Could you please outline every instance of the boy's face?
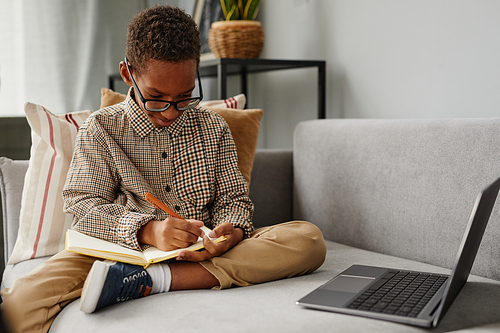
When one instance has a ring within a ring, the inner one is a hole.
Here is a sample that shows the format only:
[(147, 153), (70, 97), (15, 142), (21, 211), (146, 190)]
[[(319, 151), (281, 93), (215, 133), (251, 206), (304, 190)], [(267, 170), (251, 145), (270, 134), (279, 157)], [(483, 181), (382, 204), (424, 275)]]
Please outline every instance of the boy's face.
[[(140, 91), (145, 99), (151, 99), (164, 100), (174, 102), (185, 99), (190, 98), (195, 87), (197, 71), (197, 64), (196, 60), (188, 60), (176, 63), (152, 59), (150, 59), (146, 65), (145, 71), (139, 75), (130, 67), (132, 75)], [(166, 127), (172, 124), (175, 120), (181, 116), (184, 111), (179, 111), (172, 105), (166, 110), (162, 112), (154, 112), (146, 110), (136, 90), (134, 96), (136, 102), (154, 125), (159, 128)], [(124, 61), (120, 65), (120, 71), (126, 83), (132, 87), (132, 82), (129, 76)]]

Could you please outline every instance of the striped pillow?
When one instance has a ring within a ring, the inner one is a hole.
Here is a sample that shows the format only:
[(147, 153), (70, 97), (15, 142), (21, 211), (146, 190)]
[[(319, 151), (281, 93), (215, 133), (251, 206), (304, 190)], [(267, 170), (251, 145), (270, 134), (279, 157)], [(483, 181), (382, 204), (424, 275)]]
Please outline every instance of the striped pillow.
[(211, 109), (212, 107), (223, 108), (240, 109), (244, 109), (245, 107), (246, 102), (246, 98), (244, 94), (241, 94), (222, 100), (202, 101), (200, 104), (201, 107)]
[(79, 128), (92, 111), (82, 111), (58, 115), (54, 115), (42, 106), (26, 102), (25, 111), (28, 122), (32, 130), (32, 143), (28, 170), (25, 177), (25, 184), (23, 188), (18, 235), (9, 264), (14, 264), (24, 260), (55, 254), (64, 249), (65, 239), (65, 230), (69, 228), (73, 217), (63, 212), (63, 204), (62, 191), (73, 153), (76, 136)]

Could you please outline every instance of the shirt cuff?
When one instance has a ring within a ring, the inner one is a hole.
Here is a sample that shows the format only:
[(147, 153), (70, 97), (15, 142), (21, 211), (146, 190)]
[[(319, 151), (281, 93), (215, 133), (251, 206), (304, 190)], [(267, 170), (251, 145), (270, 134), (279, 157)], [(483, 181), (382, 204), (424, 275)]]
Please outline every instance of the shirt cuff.
[(228, 221), (230, 223), (235, 227), (241, 228), (244, 232), (244, 239), (249, 238), (254, 229), (253, 224), (251, 221), (247, 221), (243, 216), (237, 216), (232, 218), (232, 219)]
[(130, 212), (123, 215), (120, 219), (116, 230), (116, 234), (120, 242), (127, 247), (137, 250), (143, 250), (137, 239), (137, 233), (140, 228), (156, 217), (154, 215), (142, 214)]

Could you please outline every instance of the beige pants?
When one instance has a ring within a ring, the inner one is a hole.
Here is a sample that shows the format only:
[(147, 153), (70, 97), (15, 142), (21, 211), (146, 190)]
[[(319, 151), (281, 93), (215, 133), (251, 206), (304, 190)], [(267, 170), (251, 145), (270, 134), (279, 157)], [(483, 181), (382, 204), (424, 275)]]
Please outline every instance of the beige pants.
[[(245, 286), (306, 274), (314, 271), (321, 266), (325, 259), (326, 249), (323, 237), (320, 230), (309, 222), (290, 222), (255, 230), (249, 238), (244, 240), (225, 254), (200, 263), (220, 281), (220, 288), (228, 288), (234, 285)], [(45, 262), (23, 278), (16, 280), (11, 288), (2, 290), (3, 301), (2, 306), (3, 316), (12, 332), (47, 332), (59, 311), (70, 302), (80, 297), (85, 279), (96, 258), (63, 251)]]

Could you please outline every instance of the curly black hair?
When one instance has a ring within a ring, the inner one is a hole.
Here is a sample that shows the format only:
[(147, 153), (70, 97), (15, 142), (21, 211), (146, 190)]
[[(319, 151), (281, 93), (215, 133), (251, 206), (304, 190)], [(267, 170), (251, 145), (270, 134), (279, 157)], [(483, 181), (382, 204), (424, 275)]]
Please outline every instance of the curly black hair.
[(200, 35), (196, 24), (189, 15), (179, 8), (162, 5), (158, 5), (149, 8), (139, 13), (133, 18), (128, 27), (126, 50), (126, 57), (130, 64), (138, 74), (142, 73), (145, 69), (147, 61), (151, 59), (178, 62), (188, 60), (196, 60), (199, 64), (200, 56)]

